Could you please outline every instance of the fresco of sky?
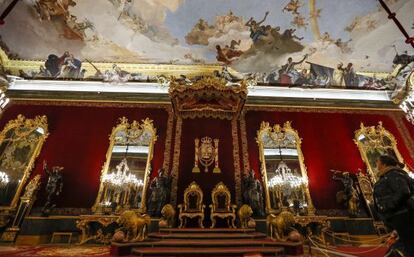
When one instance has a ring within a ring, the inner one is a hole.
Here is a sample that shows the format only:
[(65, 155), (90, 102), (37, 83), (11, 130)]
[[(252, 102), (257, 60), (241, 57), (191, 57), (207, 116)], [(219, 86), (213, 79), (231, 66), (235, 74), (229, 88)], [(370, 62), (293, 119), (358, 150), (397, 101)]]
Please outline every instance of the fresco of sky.
[[(13, 58), (46, 60), (49, 54), (61, 55), (66, 51), (83, 60), (115, 62), (152, 63), (182, 63), (186, 64), (223, 63), (243, 72), (271, 71), (286, 63), (288, 56), (300, 61), (306, 54), (307, 61), (334, 68), (340, 62), (346, 63), (352, 62), (357, 70), (376, 71), (391, 71), (395, 51), (413, 53), (413, 49), (404, 43), (404, 38), (380, 7), (377, 0), (228, 0), (224, 1), (218, 0), (73, 0), (54, 1), (50, 0), (24, 0), (17, 5), (0, 31), (2, 48)], [(387, 0), (388, 4), (410, 33), (414, 33), (413, 24), (414, 0)], [(8, 1), (1, 1), (1, 8), (4, 9)]]

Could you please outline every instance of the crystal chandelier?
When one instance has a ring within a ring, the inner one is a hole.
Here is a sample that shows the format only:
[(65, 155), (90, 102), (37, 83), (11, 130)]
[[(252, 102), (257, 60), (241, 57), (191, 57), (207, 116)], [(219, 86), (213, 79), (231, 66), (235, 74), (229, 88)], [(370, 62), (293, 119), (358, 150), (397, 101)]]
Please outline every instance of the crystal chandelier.
[(107, 185), (111, 185), (109, 186), (117, 191), (122, 191), (127, 187), (134, 187), (138, 188), (143, 186), (144, 183), (143, 183), (142, 179), (138, 179), (135, 175), (130, 173), (126, 158), (123, 158), (121, 162), (116, 166), (116, 171), (114, 172), (109, 173), (102, 176), (102, 182)]
[(280, 160), (280, 161), (276, 170), (275, 171), (275, 176), (272, 177), (268, 182), (268, 187), (273, 187), (288, 186), (292, 188), (298, 188), (309, 183), (307, 179), (297, 175), (291, 170), (283, 159), (282, 156), (281, 148), (279, 146)]
[(5, 172), (1, 171), (0, 172), (0, 188), (4, 188), (8, 185), (9, 181), (9, 177)]

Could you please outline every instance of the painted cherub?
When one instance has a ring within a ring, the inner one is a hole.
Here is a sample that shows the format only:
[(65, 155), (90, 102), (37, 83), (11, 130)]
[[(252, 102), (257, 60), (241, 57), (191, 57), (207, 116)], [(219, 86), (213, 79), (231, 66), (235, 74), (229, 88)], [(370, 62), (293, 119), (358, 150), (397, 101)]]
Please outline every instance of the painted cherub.
[(285, 12), (285, 11), (290, 12), (293, 14), (298, 15), (299, 15), (298, 9), (302, 6), (303, 5), (301, 5), (299, 0), (290, 0), (290, 2), (284, 7), (282, 11)]

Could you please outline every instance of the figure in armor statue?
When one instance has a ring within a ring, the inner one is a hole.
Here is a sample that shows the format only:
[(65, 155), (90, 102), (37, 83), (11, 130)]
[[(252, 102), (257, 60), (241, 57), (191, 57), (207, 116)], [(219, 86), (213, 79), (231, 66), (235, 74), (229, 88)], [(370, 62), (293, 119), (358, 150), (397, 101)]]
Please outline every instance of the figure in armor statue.
[(344, 202), (348, 210), (350, 217), (355, 217), (358, 215), (359, 209), (358, 210), (359, 204), (359, 198), (358, 193), (354, 185), (354, 182), (352, 178), (349, 173), (350, 172), (343, 172), (332, 170), (333, 174), (332, 179), (335, 180), (341, 181), (343, 185), (344, 189), (343, 190), (338, 192), (336, 197), (338, 202)]
[(171, 176), (165, 173), (165, 171), (162, 167), (158, 172), (158, 176), (154, 178), (149, 187), (150, 191), (148, 199), (148, 215), (153, 216), (159, 217), (161, 214), (161, 210), (164, 205), (167, 204), (170, 197), (171, 183)]
[(63, 167), (56, 166), (52, 167), (52, 170), (49, 170), (45, 161), (43, 167), (44, 172), (48, 175), (48, 181), (46, 186), (47, 198), (46, 202), (43, 208), (42, 209), (42, 214), (46, 216), (49, 215), (50, 211), (56, 206), (55, 201), (57, 196), (62, 192), (63, 184), (63, 178), (61, 173), (59, 172), (64, 169), (63, 168)]
[(265, 214), (263, 208), (263, 189), (261, 184), (259, 180), (255, 178), (254, 172), (253, 168), (248, 174), (248, 175), (244, 177), (243, 182), (243, 196), (244, 202), (251, 206), (254, 215), (257, 216), (264, 216)]

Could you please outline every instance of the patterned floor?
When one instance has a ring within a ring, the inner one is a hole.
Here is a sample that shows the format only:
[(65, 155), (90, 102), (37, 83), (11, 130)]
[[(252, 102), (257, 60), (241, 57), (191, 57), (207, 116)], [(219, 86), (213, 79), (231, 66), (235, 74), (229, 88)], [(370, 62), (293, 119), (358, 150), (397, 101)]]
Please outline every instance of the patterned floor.
[(97, 246), (41, 246), (29, 247), (21, 246), (17, 247), (13, 246), (0, 246), (0, 256), (9, 257), (109, 257), (109, 247)]

